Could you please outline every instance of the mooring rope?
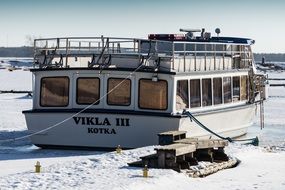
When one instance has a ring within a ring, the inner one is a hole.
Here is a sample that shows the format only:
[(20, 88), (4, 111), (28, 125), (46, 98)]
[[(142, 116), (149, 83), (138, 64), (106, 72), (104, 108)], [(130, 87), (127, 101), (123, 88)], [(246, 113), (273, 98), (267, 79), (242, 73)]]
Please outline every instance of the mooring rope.
[[(117, 88), (124, 82), (128, 79), (135, 73), (144, 65), (142, 64), (141, 64), (125, 78), (113, 88), (97, 100), (92, 103), (88, 105), (84, 108), (78, 112), (67, 118), (51, 126), (39, 131), (35, 132), (31, 134), (20, 137), (8, 139), (0, 140), (0, 143), (11, 142), (13, 142), (19, 140), (25, 139), (33, 136), (47, 131), (56, 127), (77, 116), (91, 107), (104, 98), (113, 91)], [(151, 58), (149, 57), (146, 61), (147, 61)]]
[(253, 142), (249, 144), (258, 145), (259, 142), (258, 137), (246, 139), (240, 139), (240, 140), (229, 138), (231, 137), (224, 137), (218, 134), (207, 127), (203, 124), (195, 117), (188, 111), (184, 110), (182, 114), (188, 116), (190, 118), (191, 122), (192, 120), (202, 128), (212, 134), (221, 139), (226, 140), (230, 142), (242, 142), (249, 141)]

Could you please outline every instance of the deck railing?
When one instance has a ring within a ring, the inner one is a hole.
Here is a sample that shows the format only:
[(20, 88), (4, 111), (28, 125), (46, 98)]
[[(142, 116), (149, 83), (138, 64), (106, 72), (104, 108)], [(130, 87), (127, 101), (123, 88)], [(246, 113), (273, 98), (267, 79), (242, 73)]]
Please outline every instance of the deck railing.
[[(171, 41), (165, 41), (141, 39), (123, 38), (110, 38), (101, 36), (103, 37), (58, 38), (38, 39), (34, 40), (34, 63), (41, 68), (52, 67), (70, 67), (69, 59), (72, 58), (76, 59), (86, 57), (90, 62), (96, 58), (96, 64), (103, 64), (107, 56), (135, 56), (139, 60), (143, 57), (150, 56), (166, 58), (170, 61), (171, 69), (175, 69), (177, 61), (179, 60), (179, 64), (182, 64), (185, 72), (190, 58), (194, 63), (194, 70), (197, 70), (199, 61), (203, 61), (205, 63), (211, 60), (214, 70), (218, 68), (227, 69), (225, 59), (231, 59), (231, 69), (247, 68), (251, 65), (253, 58), (250, 46), (246, 44), (233, 44), (225, 43), (203, 42)], [(217, 66), (217, 60), (222, 61), (223, 66)]]

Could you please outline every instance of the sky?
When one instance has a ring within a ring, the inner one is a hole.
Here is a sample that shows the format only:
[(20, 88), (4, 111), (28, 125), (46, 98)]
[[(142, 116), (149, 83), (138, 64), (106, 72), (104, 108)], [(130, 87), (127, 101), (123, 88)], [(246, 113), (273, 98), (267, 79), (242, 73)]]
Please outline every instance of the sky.
[(0, 47), (11, 47), (29, 45), (28, 36), (39, 38), (51, 37), (88, 36), (101, 36), (145, 38), (151, 33), (179, 33), (179, 28), (190, 28), (199, 29), (204, 28), (213, 35), (217, 35), (214, 32), (217, 27), (221, 29), (221, 36), (245, 37), (253, 39), (257, 42), (252, 46), (255, 53), (285, 53), (285, 0), (172, 0), (0, 0)]

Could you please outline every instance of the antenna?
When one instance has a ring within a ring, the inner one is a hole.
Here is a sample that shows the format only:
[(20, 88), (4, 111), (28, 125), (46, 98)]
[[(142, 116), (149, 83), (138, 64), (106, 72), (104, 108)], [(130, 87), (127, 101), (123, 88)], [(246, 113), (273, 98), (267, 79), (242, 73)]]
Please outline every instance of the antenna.
[(216, 28), (215, 31), (215, 32), (217, 35), (218, 38), (219, 36), (219, 35), (221, 32), (220, 28)]

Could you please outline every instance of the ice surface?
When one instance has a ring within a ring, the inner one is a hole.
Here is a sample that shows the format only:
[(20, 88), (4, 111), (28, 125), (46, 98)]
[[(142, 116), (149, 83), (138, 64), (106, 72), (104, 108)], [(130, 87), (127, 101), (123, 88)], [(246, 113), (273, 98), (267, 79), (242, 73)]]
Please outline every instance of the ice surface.
[(0, 69), (0, 91), (4, 90), (11, 91), (9, 90), (26, 91), (31, 91), (32, 89), (32, 74), (30, 71), (26, 71), (20, 70), (9, 71), (6, 69)]

